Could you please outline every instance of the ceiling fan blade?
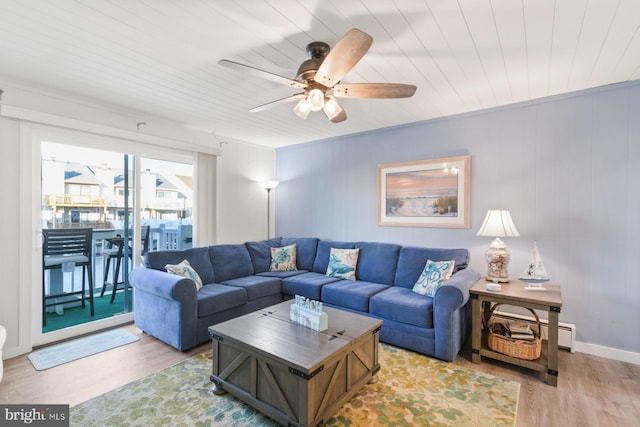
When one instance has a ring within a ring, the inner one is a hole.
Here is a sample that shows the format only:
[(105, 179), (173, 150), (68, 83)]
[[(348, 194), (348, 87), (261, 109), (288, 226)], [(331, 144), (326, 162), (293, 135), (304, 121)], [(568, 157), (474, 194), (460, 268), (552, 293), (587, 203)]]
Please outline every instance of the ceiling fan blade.
[(294, 80), (266, 71), (247, 65), (228, 60), (222, 60), (218, 61), (219, 65), (235, 70), (249, 73), (253, 75), (276, 83), (298, 88), (304, 89), (308, 86), (304, 83)]
[(336, 97), (351, 98), (405, 98), (413, 96), (416, 90), (416, 86), (414, 85), (391, 83), (351, 83), (347, 84), (338, 84), (333, 89), (333, 94)]
[(369, 49), (373, 41), (372, 37), (360, 30), (354, 28), (339, 40), (326, 56), (315, 74), (314, 80), (319, 83), (328, 87), (332, 87), (336, 84), (356, 65)]
[(259, 112), (267, 110), (280, 105), (299, 100), (300, 99), (304, 99), (305, 97), (304, 93), (300, 93), (291, 96), (274, 101), (255, 107), (249, 110), (249, 112)]

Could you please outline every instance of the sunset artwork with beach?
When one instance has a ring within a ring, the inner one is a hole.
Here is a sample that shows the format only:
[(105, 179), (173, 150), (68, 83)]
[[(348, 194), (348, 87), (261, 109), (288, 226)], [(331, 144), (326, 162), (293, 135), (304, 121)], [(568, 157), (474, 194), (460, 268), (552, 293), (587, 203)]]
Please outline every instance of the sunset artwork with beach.
[(443, 167), (438, 169), (391, 173), (386, 175), (386, 215), (390, 217), (438, 217), (445, 216), (454, 217), (458, 215), (458, 174), (456, 168)]
[(470, 182), (470, 156), (462, 156), (378, 165), (378, 224), (383, 226), (469, 228)]

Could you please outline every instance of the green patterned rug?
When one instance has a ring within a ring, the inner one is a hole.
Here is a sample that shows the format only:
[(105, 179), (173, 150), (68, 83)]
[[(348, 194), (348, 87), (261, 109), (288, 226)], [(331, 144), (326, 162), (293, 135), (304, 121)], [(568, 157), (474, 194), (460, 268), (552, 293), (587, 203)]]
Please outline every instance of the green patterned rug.
[[(365, 386), (327, 422), (328, 426), (483, 426), (514, 426), (520, 383), (502, 379), (381, 343), (379, 355), (380, 369), (377, 383)], [(209, 351), (138, 380), (71, 408), (71, 426), (212, 426), (278, 426), (275, 422), (228, 394), (217, 396), (212, 394), (209, 378), (211, 371), (211, 352)]]

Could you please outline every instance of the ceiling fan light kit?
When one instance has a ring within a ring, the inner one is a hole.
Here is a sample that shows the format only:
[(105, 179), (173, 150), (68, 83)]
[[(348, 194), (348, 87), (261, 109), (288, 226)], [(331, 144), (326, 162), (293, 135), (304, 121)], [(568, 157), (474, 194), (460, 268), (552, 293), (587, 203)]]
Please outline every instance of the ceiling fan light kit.
[(328, 119), (331, 120), (335, 119), (340, 113), (344, 111), (340, 106), (333, 95), (329, 95), (325, 100), (323, 110)]
[(256, 112), (263, 111), (284, 103), (298, 101), (293, 110), (296, 115), (302, 119), (306, 119), (312, 111), (318, 111), (322, 110), (331, 122), (336, 123), (346, 120), (347, 116), (343, 108), (337, 102), (336, 97), (363, 98), (404, 98), (413, 96), (416, 90), (414, 85), (390, 83), (360, 83), (340, 84), (341, 79), (355, 66), (369, 49), (373, 41), (369, 35), (358, 29), (354, 28), (341, 38), (331, 50), (328, 44), (324, 42), (313, 42), (307, 45), (306, 50), (310, 57), (300, 65), (295, 79), (291, 79), (246, 65), (227, 60), (220, 60), (219, 64), (226, 67), (247, 72), (260, 77), (279, 83), (305, 90), (303, 92), (253, 108), (249, 112)]
[(306, 101), (308, 102), (311, 110), (315, 112), (322, 110), (324, 104), (324, 100), (325, 96), (324, 92), (316, 88), (309, 91)]
[(294, 113), (299, 117), (304, 120), (307, 118), (311, 111), (311, 107), (309, 103), (306, 99), (307, 98), (300, 100), (293, 109)]

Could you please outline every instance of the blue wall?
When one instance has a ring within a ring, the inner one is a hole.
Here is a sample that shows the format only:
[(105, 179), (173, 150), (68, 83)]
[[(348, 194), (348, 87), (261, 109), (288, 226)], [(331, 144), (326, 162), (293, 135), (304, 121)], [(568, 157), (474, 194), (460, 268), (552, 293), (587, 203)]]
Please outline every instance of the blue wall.
[[(473, 268), (485, 272), (483, 254), (492, 239), (475, 236), (488, 208), (509, 208), (521, 237), (505, 239), (512, 256), (509, 267), (511, 276), (516, 277), (525, 267), (535, 240), (553, 281), (561, 286), (564, 303), (560, 319), (577, 325), (577, 341), (640, 354), (640, 277), (638, 266), (640, 259), (640, 99), (640, 81), (602, 88), (489, 110), (282, 148), (276, 152), (276, 176), (281, 183), (276, 192), (276, 236), (314, 236), (336, 240), (363, 240), (438, 247), (467, 247), (471, 252)], [(384, 227), (377, 225), (377, 166), (381, 164), (462, 155), (471, 155), (471, 229)]]

